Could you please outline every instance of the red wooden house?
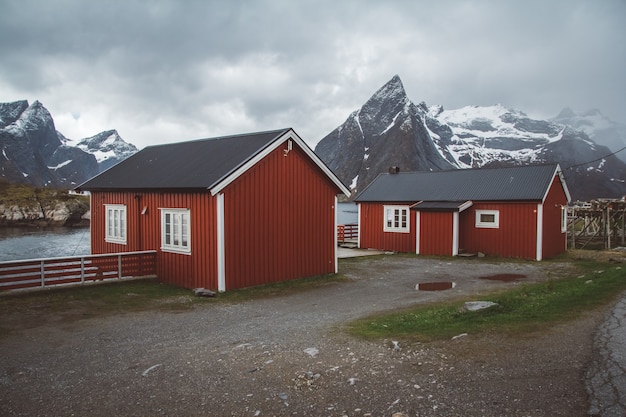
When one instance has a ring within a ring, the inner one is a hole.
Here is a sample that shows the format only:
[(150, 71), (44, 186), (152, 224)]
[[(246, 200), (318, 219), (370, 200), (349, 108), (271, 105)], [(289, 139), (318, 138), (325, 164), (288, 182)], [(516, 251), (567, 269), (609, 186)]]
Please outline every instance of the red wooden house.
[(355, 198), (359, 209), (359, 247), (401, 252), (414, 252), (418, 254), (455, 256), (462, 252), (473, 253), (481, 252), (495, 256), (541, 260), (566, 252), (566, 206), (571, 198), (559, 166), (554, 164), (490, 169), (468, 169), (432, 172), (414, 172), (381, 174)]
[(338, 193), (349, 194), (349, 190), (341, 182), (292, 129), (279, 130), (148, 147), (81, 185), (77, 189), (91, 192), (91, 249), (93, 254), (153, 250), (157, 250), (157, 273), (160, 280), (189, 288), (204, 287), (221, 291), (302, 277), (335, 272), (337, 268), (335, 207)]

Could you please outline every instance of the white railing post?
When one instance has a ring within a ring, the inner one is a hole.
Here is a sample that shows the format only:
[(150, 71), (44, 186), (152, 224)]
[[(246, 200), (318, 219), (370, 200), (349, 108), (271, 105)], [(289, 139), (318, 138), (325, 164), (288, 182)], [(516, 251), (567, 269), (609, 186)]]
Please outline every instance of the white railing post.
[(85, 258), (83, 257), (81, 257), (81, 284), (84, 284), (85, 280)]
[[(17, 288), (50, 287), (67, 284), (84, 284), (92, 280), (123, 279), (131, 275), (125, 275), (123, 270), (124, 264), (123, 256), (137, 256), (137, 261), (140, 266), (138, 271), (131, 269), (128, 273), (140, 273), (140, 276), (145, 276), (147, 272), (156, 275), (157, 251), (152, 251), (129, 252), (69, 257), (46, 258), (12, 261), (0, 261), (0, 271), (4, 272), (0, 280), (0, 292), (11, 287)], [(112, 270), (111, 262), (117, 258), (117, 272)], [(97, 260), (94, 264), (93, 259), (102, 259), (102, 270)], [(77, 262), (80, 266), (80, 270), (76, 271)], [(48, 282), (47, 273), (50, 273), (50, 282)]]
[(44, 260), (41, 260), (40, 265), (41, 282), (41, 286), (44, 287), (45, 287), (45, 273)]

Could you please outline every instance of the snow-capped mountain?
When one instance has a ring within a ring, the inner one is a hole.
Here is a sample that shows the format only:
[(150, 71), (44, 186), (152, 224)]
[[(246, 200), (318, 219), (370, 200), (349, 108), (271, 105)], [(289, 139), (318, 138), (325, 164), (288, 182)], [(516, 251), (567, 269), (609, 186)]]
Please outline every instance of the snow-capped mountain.
[(116, 130), (108, 130), (100, 133), (94, 136), (82, 140), (75, 146), (87, 153), (94, 155), (98, 163), (100, 173), (137, 152), (137, 148), (133, 145), (126, 142), (121, 138)]
[(48, 110), (38, 101), (30, 104), (25, 100), (8, 103), (0, 103), (0, 178), (10, 182), (25, 183), (38, 186), (47, 186), (71, 188), (83, 182), (136, 151), (135, 147), (123, 141), (115, 131), (109, 131), (81, 141), (78, 146), (72, 146), (72, 142), (56, 130), (53, 119)]
[(525, 113), (499, 105), (487, 107), (469, 106), (456, 110), (445, 110), (440, 106), (428, 107), (425, 103), (415, 104), (408, 99), (399, 76), (394, 76), (389, 82), (375, 93), (362, 108), (352, 113), (344, 123), (320, 141), (315, 150), (324, 162), (356, 193), (364, 189), (377, 175), (393, 166), (405, 171), (504, 166), (556, 162), (561, 165), (573, 198), (584, 200), (602, 197), (620, 197), (626, 194), (626, 165), (614, 156), (609, 149), (594, 142), (585, 132), (551, 121), (530, 119)]
[(583, 131), (594, 141), (599, 144), (606, 146), (613, 152), (617, 152), (616, 156), (626, 163), (626, 125), (614, 122), (604, 115), (597, 109), (593, 109), (583, 113), (577, 113), (569, 108), (565, 108), (554, 118), (550, 121), (569, 126), (574, 129)]
[[(433, 142), (431, 133), (422, 120), (427, 109), (415, 105), (407, 97), (399, 77), (395, 77), (376, 92), (360, 109), (353, 112), (342, 125), (335, 129), (318, 143), (315, 150), (322, 160), (355, 192), (361, 190), (375, 178), (379, 173), (387, 171), (391, 166), (397, 166), (404, 170), (438, 170), (455, 168), (456, 164), (453, 155), (447, 154), (445, 141)], [(437, 121), (433, 119), (431, 124), (436, 125)]]

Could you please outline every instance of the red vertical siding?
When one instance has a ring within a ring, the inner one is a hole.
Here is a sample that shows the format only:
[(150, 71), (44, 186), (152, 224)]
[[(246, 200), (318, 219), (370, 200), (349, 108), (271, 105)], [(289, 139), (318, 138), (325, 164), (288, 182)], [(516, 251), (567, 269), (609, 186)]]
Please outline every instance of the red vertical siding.
[(567, 197), (560, 181), (559, 175), (555, 177), (546, 197), (543, 208), (543, 245), (542, 252), (543, 258), (550, 258), (566, 251), (566, 232), (561, 232), (562, 211), (562, 207), (567, 205)]
[[(189, 288), (201, 287), (217, 289), (216, 254), (215, 200), (208, 192), (187, 192), (183, 193), (171, 192), (93, 192), (91, 207), (91, 248), (93, 254), (147, 250), (158, 250), (157, 274), (160, 280)], [(161, 251), (161, 233), (160, 208), (190, 208), (191, 224), (191, 254), (181, 254)], [(124, 204), (127, 208), (127, 244), (105, 243), (105, 204)]]
[(337, 188), (297, 145), (284, 157), (284, 143), (224, 189), (224, 229), (225, 273), (226, 289), (240, 288), (289, 279), (335, 272), (335, 209), (334, 205)]
[(453, 212), (420, 212), (420, 254), (425, 255), (433, 255), (452, 256), (453, 231)]
[[(488, 255), (515, 258), (536, 259), (537, 203), (487, 203), (479, 202), (460, 213), (459, 228), (459, 249), (469, 252), (482, 252)], [(476, 210), (499, 210), (499, 228), (476, 228), (475, 223)]]
[(415, 252), (416, 248), (416, 212), (413, 210), (409, 210), (410, 216), (410, 233), (386, 232), (383, 231), (384, 223), (384, 205), (407, 205), (407, 203), (360, 203), (359, 234), (360, 232), (360, 247), (399, 252)]

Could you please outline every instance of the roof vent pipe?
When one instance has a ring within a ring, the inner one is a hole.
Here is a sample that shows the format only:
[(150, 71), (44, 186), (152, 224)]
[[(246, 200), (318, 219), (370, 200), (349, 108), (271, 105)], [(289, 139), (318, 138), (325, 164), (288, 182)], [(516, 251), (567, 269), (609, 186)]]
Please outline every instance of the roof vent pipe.
[(397, 166), (391, 166), (389, 169), (389, 174), (396, 174), (400, 172), (400, 168)]

